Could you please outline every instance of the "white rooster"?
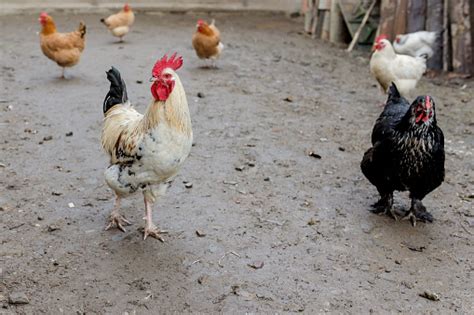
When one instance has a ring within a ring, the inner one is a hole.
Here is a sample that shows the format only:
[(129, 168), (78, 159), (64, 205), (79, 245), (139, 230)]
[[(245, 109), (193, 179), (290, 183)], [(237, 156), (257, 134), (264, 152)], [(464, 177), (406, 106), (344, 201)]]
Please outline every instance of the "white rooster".
[(111, 84), (110, 89), (104, 101), (103, 109), (105, 118), (102, 133), (102, 146), (110, 157), (110, 165), (105, 172), (105, 179), (109, 187), (113, 189), (116, 195), (115, 205), (110, 215), (110, 223), (106, 229), (116, 226), (124, 232), (124, 225), (131, 224), (119, 212), (121, 198), (137, 192), (142, 192), (145, 204), (145, 218), (144, 238), (151, 236), (163, 241), (160, 230), (155, 226), (152, 220), (152, 206), (156, 199), (163, 196), (168, 186), (168, 182), (175, 176), (190, 153), (193, 136), (189, 110), (184, 89), (176, 72), (182, 65), (182, 59), (174, 54), (168, 59), (166, 55), (155, 63), (152, 73), (151, 93), (153, 98), (144, 115), (137, 112), (128, 101), (126, 87), (118, 70), (113, 67), (106, 74)]

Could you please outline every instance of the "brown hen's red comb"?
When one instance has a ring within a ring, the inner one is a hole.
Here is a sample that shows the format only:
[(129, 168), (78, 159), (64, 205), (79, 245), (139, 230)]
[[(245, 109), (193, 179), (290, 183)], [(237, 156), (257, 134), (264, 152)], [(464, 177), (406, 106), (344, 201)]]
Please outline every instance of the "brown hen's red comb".
[(152, 75), (160, 75), (164, 69), (169, 68), (170, 68), (175, 71), (179, 69), (182, 66), (183, 62), (182, 56), (177, 57), (177, 53), (176, 52), (168, 59), (167, 55), (164, 55), (161, 59), (156, 62), (154, 68), (153, 66)]

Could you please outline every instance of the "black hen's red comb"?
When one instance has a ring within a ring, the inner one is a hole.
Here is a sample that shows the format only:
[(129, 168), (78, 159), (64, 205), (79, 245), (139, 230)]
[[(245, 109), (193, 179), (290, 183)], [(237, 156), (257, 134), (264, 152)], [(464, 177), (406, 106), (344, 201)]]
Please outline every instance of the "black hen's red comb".
[(182, 56), (177, 56), (176, 52), (168, 59), (167, 55), (164, 55), (161, 59), (156, 62), (154, 66), (152, 71), (152, 75), (160, 75), (164, 69), (169, 68), (170, 68), (175, 71), (179, 69), (182, 65), (183, 64), (183, 60)]

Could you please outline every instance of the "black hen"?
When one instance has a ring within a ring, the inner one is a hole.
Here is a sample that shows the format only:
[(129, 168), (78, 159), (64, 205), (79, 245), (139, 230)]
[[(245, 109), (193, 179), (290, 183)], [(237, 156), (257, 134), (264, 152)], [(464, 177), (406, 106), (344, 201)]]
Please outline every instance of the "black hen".
[(438, 187), (443, 182), (445, 173), (444, 164), (445, 160), (443, 131), (437, 126), (434, 100), (429, 96), (420, 96), (410, 105), (406, 99), (401, 96), (396, 86), (393, 83), (389, 90), (389, 95), (384, 110), (375, 123), (372, 134), (372, 148), (365, 152), (361, 164), (362, 172), (377, 189), (380, 194), (381, 198), (374, 206), (373, 212), (378, 213), (383, 212), (397, 218), (392, 208), (394, 191), (410, 191), (411, 207), (406, 216), (415, 225), (417, 219), (424, 222), (432, 222), (433, 218), (423, 205), (422, 200), (426, 195)]

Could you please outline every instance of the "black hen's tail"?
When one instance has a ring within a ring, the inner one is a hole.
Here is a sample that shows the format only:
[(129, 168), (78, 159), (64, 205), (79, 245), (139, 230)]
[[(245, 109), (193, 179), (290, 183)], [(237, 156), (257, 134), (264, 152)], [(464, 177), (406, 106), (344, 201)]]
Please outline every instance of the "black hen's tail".
[(107, 74), (107, 78), (110, 82), (110, 89), (106, 96), (104, 100), (103, 106), (103, 110), (104, 114), (111, 108), (115, 105), (120, 104), (126, 103), (128, 100), (127, 92), (125, 83), (121, 77), (120, 73), (117, 69), (112, 66), (110, 70), (106, 72)]
[(390, 87), (389, 86), (388, 94), (388, 98), (386, 103), (393, 102), (397, 102), (400, 100), (401, 96), (401, 95), (397, 87), (393, 81)]

